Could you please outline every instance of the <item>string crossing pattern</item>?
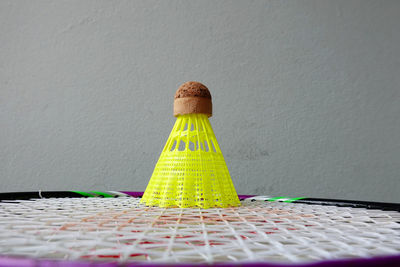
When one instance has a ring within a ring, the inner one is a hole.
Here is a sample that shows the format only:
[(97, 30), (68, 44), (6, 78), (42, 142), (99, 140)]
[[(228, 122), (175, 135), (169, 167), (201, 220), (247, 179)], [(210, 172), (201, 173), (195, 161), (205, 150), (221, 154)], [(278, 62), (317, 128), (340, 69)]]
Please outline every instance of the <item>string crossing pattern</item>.
[(328, 259), (367, 257), (400, 253), (400, 213), (395, 211), (367, 210), (368, 209), (275, 202), (245, 199), (240, 207), (203, 209), (197, 208), (173, 208), (147, 207), (141, 203), (139, 198), (122, 197), (118, 198), (59, 198), (24, 201), (0, 201), (0, 255), (26, 256), (35, 258), (103, 261), (170, 263), (186, 262), (195, 263), (238, 262), (312, 262)]

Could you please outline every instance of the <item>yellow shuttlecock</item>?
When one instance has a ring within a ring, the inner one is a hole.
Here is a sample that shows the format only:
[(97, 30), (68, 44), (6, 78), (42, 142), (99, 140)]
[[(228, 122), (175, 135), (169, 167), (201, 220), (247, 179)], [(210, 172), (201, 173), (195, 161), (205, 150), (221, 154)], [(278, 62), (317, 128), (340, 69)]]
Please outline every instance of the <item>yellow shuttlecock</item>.
[(231, 179), (228, 169), (208, 118), (212, 115), (212, 109), (211, 96), (207, 88), (203, 84), (196, 82), (186, 82), (176, 92), (174, 104), (174, 115), (177, 119), (158, 161), (141, 201), (149, 206), (172, 207), (199, 207), (203, 208), (240, 206), (240, 202)]

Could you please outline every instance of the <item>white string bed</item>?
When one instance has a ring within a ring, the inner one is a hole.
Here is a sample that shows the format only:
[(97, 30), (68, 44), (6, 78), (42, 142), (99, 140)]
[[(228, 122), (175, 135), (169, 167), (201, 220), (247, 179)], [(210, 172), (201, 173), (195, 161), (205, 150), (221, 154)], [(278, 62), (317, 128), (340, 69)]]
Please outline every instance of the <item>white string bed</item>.
[(238, 208), (188, 209), (145, 207), (136, 198), (64, 198), (42, 199), (27, 201), (9, 201), (0, 203), (0, 255), (6, 255), (53, 259), (118, 261), (123, 262), (160, 262), (164, 263), (187, 262), (195, 263), (200, 262), (214, 263), (219, 262), (308, 262), (329, 259), (353, 258), (396, 254), (400, 254), (400, 212), (329, 206), (246, 200)]

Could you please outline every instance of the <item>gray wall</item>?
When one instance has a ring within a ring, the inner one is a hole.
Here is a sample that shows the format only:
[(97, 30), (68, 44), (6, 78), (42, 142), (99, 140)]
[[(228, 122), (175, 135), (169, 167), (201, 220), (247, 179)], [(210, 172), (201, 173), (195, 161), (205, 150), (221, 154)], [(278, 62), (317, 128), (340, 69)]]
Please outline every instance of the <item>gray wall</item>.
[(18, 1), (0, 0), (0, 191), (49, 190), (144, 190), (156, 162), (175, 120), (172, 114), (173, 95), (180, 84), (188, 80), (201, 81), (209, 87), (213, 95), (214, 115), (211, 120), (238, 192), (244, 194), (328, 197), (400, 202), (400, 1), (320, 1)]

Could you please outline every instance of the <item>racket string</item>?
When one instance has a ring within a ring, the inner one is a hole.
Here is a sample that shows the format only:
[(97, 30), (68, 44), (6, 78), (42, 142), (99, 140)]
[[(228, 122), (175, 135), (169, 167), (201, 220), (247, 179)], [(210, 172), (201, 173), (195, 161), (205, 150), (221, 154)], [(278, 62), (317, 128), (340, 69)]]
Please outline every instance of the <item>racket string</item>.
[(400, 219), (399, 212), (277, 202), (252, 201), (244, 201), (242, 207), (222, 209), (169, 209), (143, 206), (137, 198), (98, 199), (90, 198), (65, 198), (61, 199), (41, 199), (29, 201), (9, 201), (0, 203), (0, 255), (19, 255), (38, 258), (101, 260), (172, 262), (218, 262), (237, 261), (241, 262), (258, 261), (298, 262), (328, 259), (394, 254), (400, 253)]

